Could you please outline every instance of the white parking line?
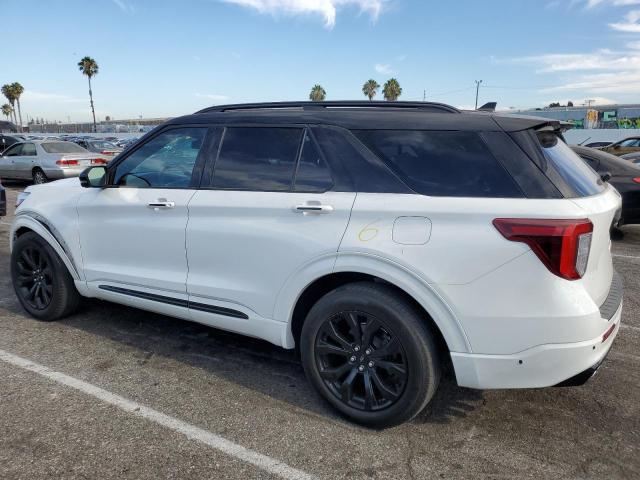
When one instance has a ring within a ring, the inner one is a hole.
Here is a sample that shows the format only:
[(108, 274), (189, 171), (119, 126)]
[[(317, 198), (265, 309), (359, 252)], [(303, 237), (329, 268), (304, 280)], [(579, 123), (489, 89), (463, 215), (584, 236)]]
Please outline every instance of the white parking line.
[(11, 224), (12, 223), (1, 221), (0, 220), (0, 224), (5, 225), (6, 225), (10, 226)]
[(640, 259), (640, 256), (625, 255), (619, 254), (612, 254), (612, 257), (617, 258), (625, 258), (636, 259)]
[(272, 474), (288, 480), (299, 479), (308, 480), (316, 478), (281, 462), (232, 442), (222, 437), (133, 401), (112, 393), (94, 385), (53, 370), (24, 358), (12, 354), (0, 349), (0, 360), (15, 366), (35, 373), (61, 384), (75, 389), (129, 413), (149, 420), (184, 435), (190, 439), (198, 441), (237, 459), (244, 461)]

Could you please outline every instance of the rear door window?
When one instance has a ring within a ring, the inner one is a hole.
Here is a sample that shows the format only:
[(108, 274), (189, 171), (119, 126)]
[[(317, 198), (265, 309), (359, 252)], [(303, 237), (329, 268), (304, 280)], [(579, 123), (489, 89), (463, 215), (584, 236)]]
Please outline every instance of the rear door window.
[(35, 156), (37, 155), (36, 148), (35, 144), (31, 143), (25, 143), (24, 145), (23, 143), (22, 155), (25, 156)]
[(332, 187), (333, 183), (330, 171), (308, 131), (305, 135), (295, 178), (295, 191), (312, 192), (323, 192), (328, 190)]
[(504, 198), (523, 197), (523, 193), (502, 165), (492, 154), (477, 132), (449, 131), (394, 130), (361, 130), (353, 132), (400, 177), (409, 187), (418, 193), (431, 196), (470, 197), (493, 197)]
[(292, 187), (296, 162), (304, 130), (300, 128), (266, 127), (228, 127), (225, 132), (219, 154), (215, 164), (212, 187), (222, 189), (262, 191), (290, 191)]
[(581, 197), (594, 195), (603, 191), (605, 187), (603, 182), (595, 171), (587, 166), (577, 154), (563, 141), (554, 132), (538, 132), (537, 137), (539, 141), (546, 159), (551, 163), (564, 182), (573, 190), (573, 196)]

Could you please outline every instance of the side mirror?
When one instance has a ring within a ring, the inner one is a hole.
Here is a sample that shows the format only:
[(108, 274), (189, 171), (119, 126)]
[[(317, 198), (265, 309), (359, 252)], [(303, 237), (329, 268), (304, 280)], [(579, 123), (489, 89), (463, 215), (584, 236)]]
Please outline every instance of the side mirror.
[(612, 177), (611, 173), (607, 172), (605, 172), (600, 175), (602, 181), (604, 182), (608, 182), (611, 178)]
[(84, 170), (79, 176), (80, 183), (82, 187), (87, 188), (103, 188), (106, 184), (106, 167), (102, 166), (93, 166)]

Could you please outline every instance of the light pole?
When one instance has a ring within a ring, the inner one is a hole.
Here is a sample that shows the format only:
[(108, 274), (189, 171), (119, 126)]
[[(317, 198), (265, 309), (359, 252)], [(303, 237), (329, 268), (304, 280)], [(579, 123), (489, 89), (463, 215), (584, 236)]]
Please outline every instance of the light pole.
[(475, 80), (476, 86), (476, 93), (475, 108), (477, 111), (478, 105), (479, 90), (481, 83), (484, 81), (482, 80)]

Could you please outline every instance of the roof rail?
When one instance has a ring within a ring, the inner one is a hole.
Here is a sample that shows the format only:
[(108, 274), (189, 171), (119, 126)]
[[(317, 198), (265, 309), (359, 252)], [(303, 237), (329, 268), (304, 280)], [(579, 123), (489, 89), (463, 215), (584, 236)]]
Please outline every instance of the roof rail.
[(276, 102), (254, 103), (222, 105), (209, 107), (196, 112), (197, 114), (204, 113), (223, 112), (245, 110), (280, 109), (287, 109), (300, 108), (304, 110), (313, 110), (333, 108), (379, 108), (402, 109), (414, 109), (428, 111), (436, 111), (452, 113), (462, 113), (456, 108), (445, 104), (433, 102), (377, 101), (328, 101), (314, 102), (310, 101), (288, 102)]

